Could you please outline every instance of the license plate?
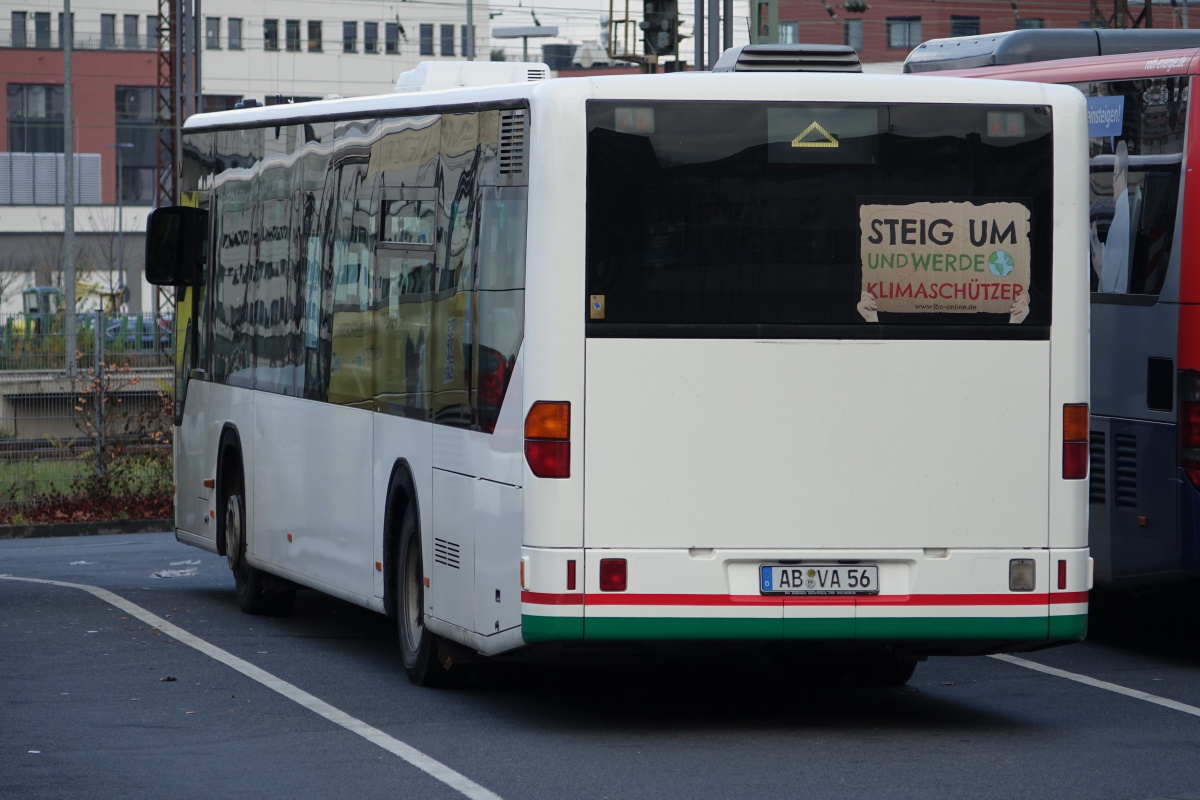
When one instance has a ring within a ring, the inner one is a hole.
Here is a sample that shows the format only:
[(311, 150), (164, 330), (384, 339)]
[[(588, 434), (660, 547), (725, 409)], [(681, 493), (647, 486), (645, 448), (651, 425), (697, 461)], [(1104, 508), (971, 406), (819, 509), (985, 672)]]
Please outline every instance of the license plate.
[(821, 595), (866, 595), (879, 593), (878, 567), (858, 565), (761, 565), (760, 570), (760, 590), (762, 594)]

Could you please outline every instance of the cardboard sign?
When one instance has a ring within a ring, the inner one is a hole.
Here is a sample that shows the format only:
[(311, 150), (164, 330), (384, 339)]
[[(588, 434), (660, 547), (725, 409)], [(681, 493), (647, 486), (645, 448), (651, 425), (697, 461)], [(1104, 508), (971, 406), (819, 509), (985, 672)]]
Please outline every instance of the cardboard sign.
[(920, 202), (901, 205), (860, 205), (860, 246), (863, 300), (875, 311), (903, 313), (1012, 313), (1014, 323), (1022, 321), (1027, 313), (1031, 254), (1029, 209), (1020, 203)]

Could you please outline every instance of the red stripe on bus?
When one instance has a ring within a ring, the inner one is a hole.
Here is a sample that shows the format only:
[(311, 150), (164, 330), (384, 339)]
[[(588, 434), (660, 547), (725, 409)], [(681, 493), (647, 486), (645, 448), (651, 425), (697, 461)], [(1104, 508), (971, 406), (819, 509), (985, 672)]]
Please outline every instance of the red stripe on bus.
[(1068, 604), (1087, 603), (1088, 592), (1062, 592), (1050, 594), (1003, 594), (847, 595), (792, 596), (784, 595), (712, 595), (690, 594), (557, 594), (530, 592), (522, 592), (522, 601), (533, 604), (558, 605), (586, 604), (601, 606), (715, 606), (728, 607), (743, 606), (812, 605), (941, 606), (990, 606)]
[(542, 605), (582, 605), (584, 597), (583, 593), (563, 594), (556, 594), (526, 591), (521, 591), (521, 598), (522, 602)]

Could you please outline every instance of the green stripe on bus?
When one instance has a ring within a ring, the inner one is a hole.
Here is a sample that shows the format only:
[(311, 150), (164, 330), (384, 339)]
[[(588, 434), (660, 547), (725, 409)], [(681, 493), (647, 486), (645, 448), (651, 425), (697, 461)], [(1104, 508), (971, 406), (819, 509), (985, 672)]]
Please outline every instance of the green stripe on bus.
[(556, 617), (529, 615), (522, 615), (522, 637), (526, 643), (558, 641), (580, 641), (583, 637), (583, 617)]
[(590, 617), (586, 619), (585, 636), (587, 641), (608, 640), (694, 640), (701, 639), (724, 640), (779, 640), (782, 635), (782, 620), (778, 618), (771, 619), (753, 618), (626, 618)]
[(1088, 626), (1088, 618), (1086, 614), (1079, 615), (1050, 616), (1050, 639), (1058, 641), (1084, 641)]
[(550, 617), (523, 615), (522, 632), (525, 642), (565, 641), (670, 640), (850, 640), (963, 640), (1080, 641), (1087, 630), (1087, 615), (1020, 617), (920, 618), (806, 618), (794, 619), (728, 618), (649, 618), (591, 617), (586, 619), (578, 617)]
[(1048, 618), (1044, 616), (1031, 617), (899, 618), (860, 618), (856, 620), (856, 640), (882, 640), (941, 639), (958, 640), (981, 639), (1005, 639), (1038, 640), (1046, 639), (1048, 634)]

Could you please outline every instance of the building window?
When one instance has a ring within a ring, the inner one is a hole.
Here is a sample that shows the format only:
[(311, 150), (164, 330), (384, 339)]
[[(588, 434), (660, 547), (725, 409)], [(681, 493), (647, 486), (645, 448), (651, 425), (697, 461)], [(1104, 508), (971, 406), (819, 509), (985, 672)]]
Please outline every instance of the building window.
[(951, 15), (950, 22), (950, 36), (954, 37), (979, 35), (980, 31), (980, 18), (976, 16), (969, 16)]
[(1016, 29), (1020, 30), (1025, 29), (1040, 29), (1044, 28), (1044, 19), (1024, 18), (1016, 19)]
[(857, 51), (861, 51), (863, 46), (863, 21), (860, 19), (846, 20), (844, 28), (844, 44), (852, 48)]
[(434, 53), (433, 36), (434, 26), (431, 24), (420, 24), (419, 54), (432, 56)]
[(229, 50), (242, 50), (242, 18), (229, 18), (227, 22), (227, 46)]
[(399, 23), (389, 22), (385, 24), (385, 53), (394, 55), (399, 53)]
[(471, 34), (471, 27), (466, 25), (460, 26), (461, 36), (461, 52), (464, 57), (473, 57), (474, 53), (474, 43)]
[(378, 52), (378, 22), (364, 22), (364, 52), (373, 54)]
[(320, 52), (323, 50), (322, 35), (322, 22), (309, 20), (307, 25), (308, 35), (308, 52)]
[(63, 85), (27, 84), (7, 84), (7, 109), (8, 151), (13, 152), (62, 152), (64, 146), (63, 103)]
[(207, 17), (205, 21), (205, 49), (210, 50), (216, 50), (220, 48), (219, 42), (220, 18), (216, 17)]
[(290, 52), (300, 52), (300, 20), (286, 20), (286, 50)]
[(264, 49), (268, 51), (279, 51), (279, 42), (278, 19), (264, 19)]
[(921, 43), (921, 17), (891, 17), (886, 20), (887, 28), (887, 48), (911, 49)]
[(13, 48), (25, 48), (27, 45), (27, 33), (26, 28), (27, 16), (26, 12), (20, 11), (11, 11), (12, 45)]
[(445, 56), (455, 56), (454, 25), (440, 25), (440, 55)]
[(343, 21), (343, 53), (355, 53), (357, 50), (357, 37), (358, 23), (355, 21)]
[(100, 37), (100, 49), (111, 49), (116, 47), (116, 14), (101, 14)]
[(115, 157), (113, 167), (121, 202), (125, 204), (149, 205), (154, 202), (157, 128), (155, 117), (155, 88), (146, 86), (118, 86), (115, 91), (116, 141), (120, 154), (118, 171)]
[(41, 49), (47, 49), (51, 47), (51, 37), (50, 16), (49, 12), (34, 12), (34, 29), (35, 47)]
[(140, 49), (142, 46), (138, 34), (139, 17), (137, 15), (127, 14), (123, 16), (123, 46), (127, 49)]
[(798, 42), (798, 31), (799, 27), (798, 22), (783, 22), (778, 25), (778, 42), (781, 44), (794, 44)]
[(147, 49), (156, 49), (158, 41), (161, 36), (161, 29), (159, 25), (159, 18), (155, 15), (146, 15), (146, 43)]

